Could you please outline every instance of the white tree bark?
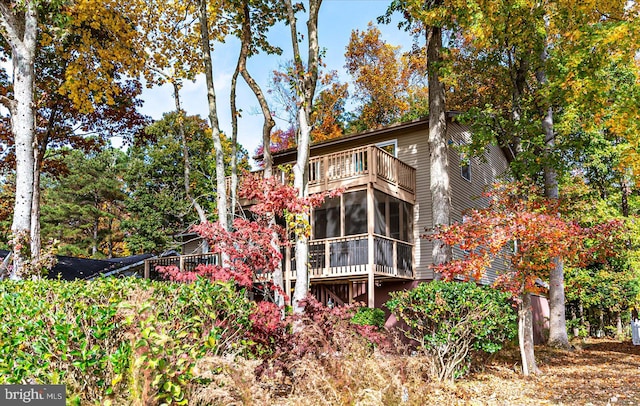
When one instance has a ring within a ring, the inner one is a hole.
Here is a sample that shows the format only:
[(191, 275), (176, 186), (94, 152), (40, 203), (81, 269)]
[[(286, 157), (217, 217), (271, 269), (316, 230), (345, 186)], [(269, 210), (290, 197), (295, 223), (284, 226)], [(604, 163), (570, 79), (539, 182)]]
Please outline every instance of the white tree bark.
[[(302, 107), (299, 111), (299, 133), (297, 159), (296, 163), (293, 168), (294, 176), (294, 186), (298, 191), (298, 197), (303, 198), (308, 196), (308, 165), (310, 150), (310, 128), (307, 121), (307, 116)], [(302, 313), (304, 308), (298, 303), (307, 296), (309, 289), (308, 262), (308, 237), (303, 234), (298, 234), (296, 240), (295, 250), (296, 264), (296, 280), (292, 304), (295, 313)], [(305, 222), (309, 222), (309, 216), (305, 215), (299, 220)]]
[[(295, 15), (291, 0), (284, 0), (287, 11), (287, 17), (290, 28), (294, 60), (295, 77), (291, 79), (296, 83), (296, 92), (298, 99), (298, 118), (299, 129), (297, 151), (297, 159), (293, 169), (294, 175), (294, 187), (298, 189), (299, 198), (308, 196), (308, 170), (311, 127), (310, 122), (313, 100), (317, 83), (319, 65), (318, 20), (318, 12), (323, 0), (309, 0), (308, 5), (307, 35), (308, 41), (308, 57), (306, 70), (303, 65), (298, 44), (298, 35)], [(302, 313), (304, 309), (299, 303), (308, 294), (309, 288), (308, 265), (308, 237), (302, 233), (298, 233), (296, 237), (296, 280), (292, 305), (295, 313)], [(308, 214), (299, 220), (309, 222)]]
[(226, 187), (224, 157), (224, 152), (222, 146), (217, 110), (216, 97), (213, 76), (213, 66), (211, 56), (210, 40), (208, 20), (207, 4), (207, 0), (199, 0), (199, 12), (198, 17), (200, 22), (201, 44), (203, 55), (207, 88), (207, 92), (209, 115), (215, 152), (217, 197), (218, 222), (226, 229), (229, 229), (228, 209)]
[(2, 35), (11, 47), (11, 55), (13, 67), (13, 81), (14, 99), (4, 97), (0, 99), (10, 110), (12, 130), (15, 142), (16, 164), (16, 191), (12, 229), (14, 241), (13, 250), (14, 266), (11, 277), (20, 278), (25, 272), (25, 261), (30, 259), (28, 253), (30, 245), (31, 213), (32, 209), (34, 174), (34, 151), (35, 131), (33, 95), (34, 91), (34, 67), (36, 47), (37, 27), (37, 13), (35, 0), (27, 0), (22, 8), (12, 2), (0, 1), (0, 24), (2, 28)]

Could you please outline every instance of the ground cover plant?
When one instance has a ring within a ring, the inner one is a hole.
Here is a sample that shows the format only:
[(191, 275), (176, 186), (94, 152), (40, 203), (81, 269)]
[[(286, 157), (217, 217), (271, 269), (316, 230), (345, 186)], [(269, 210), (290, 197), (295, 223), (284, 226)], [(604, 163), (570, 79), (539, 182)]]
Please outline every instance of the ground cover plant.
[(0, 284), (0, 306), (4, 309), (0, 317), (0, 384), (36, 383), (66, 384), (68, 397), (74, 405), (108, 401), (117, 404), (133, 402), (152, 403), (185, 403), (191, 388), (203, 380), (194, 373), (196, 361), (208, 356), (220, 356), (245, 353), (250, 345), (248, 331), (252, 324), (249, 318), (256, 305), (246, 299), (244, 291), (229, 283), (211, 283), (202, 279), (190, 284), (161, 283), (144, 280), (115, 278), (88, 282), (84, 281), (70, 282), (45, 280), (12, 282), (3, 280)]
[[(606, 403), (616, 399), (619, 404), (638, 404), (640, 391), (634, 383), (640, 363), (640, 348), (616, 341), (576, 342), (577, 350), (572, 352), (536, 348), (542, 375), (526, 378), (519, 375), (518, 352), (513, 344), (490, 356), (475, 359), (464, 377), (455, 381), (441, 383), (434, 379), (431, 369), (432, 358), (416, 352), (375, 325), (375, 313), (354, 306), (329, 309), (310, 298), (306, 303), (305, 314), (299, 321), (304, 328), (295, 333), (289, 320), (280, 321), (277, 307), (248, 300), (244, 291), (231, 284), (201, 280), (186, 284), (128, 279), (107, 279), (88, 282), (34, 281), (1, 281), (0, 286), (0, 304), (4, 310), (0, 317), (0, 383), (58, 383), (66, 385), (70, 404), (154, 405), (165, 404), (222, 405), (290, 405), (485, 404)], [(372, 323), (358, 321), (357, 314), (370, 314)]]

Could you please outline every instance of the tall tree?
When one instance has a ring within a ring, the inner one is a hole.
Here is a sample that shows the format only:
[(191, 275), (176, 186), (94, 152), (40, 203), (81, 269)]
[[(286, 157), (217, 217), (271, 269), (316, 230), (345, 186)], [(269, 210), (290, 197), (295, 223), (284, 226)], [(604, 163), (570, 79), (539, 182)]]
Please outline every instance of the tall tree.
[[(451, 198), (449, 175), (446, 110), (445, 99), (445, 85), (443, 79), (444, 65), (443, 31), (454, 27), (454, 19), (450, 16), (454, 13), (443, 0), (435, 0), (427, 2), (411, 0), (394, 0), (387, 10), (386, 19), (395, 11), (403, 12), (406, 22), (402, 23), (405, 27), (424, 34), (426, 38), (426, 74), (428, 79), (429, 129), (428, 137), (430, 157), (430, 186), (431, 194), (433, 227), (450, 224)], [(451, 259), (451, 249), (441, 241), (434, 241), (432, 253), (433, 265), (440, 265), (447, 262)]]
[[(128, 150), (130, 159), (125, 178), (128, 196), (125, 203), (130, 215), (123, 223), (123, 227), (128, 233), (126, 240), (129, 248), (134, 252), (161, 252), (170, 247), (172, 235), (188, 231), (199, 219), (185, 195), (185, 190), (183, 181), (184, 167), (182, 137), (180, 128), (184, 128), (191, 167), (191, 181), (190, 190), (206, 212), (214, 212), (216, 207), (215, 189), (216, 181), (215, 164), (210, 159), (210, 151), (214, 147), (206, 121), (196, 116), (187, 116), (183, 118), (176, 112), (164, 114), (162, 119), (147, 127), (145, 137)], [(241, 168), (248, 169), (247, 152), (238, 147), (239, 153), (238, 160)], [(222, 139), (227, 166), (231, 153), (231, 146), (228, 140)]]
[(211, 44), (212, 41), (218, 39), (219, 32), (210, 29), (210, 19), (223, 11), (215, 8), (211, 14), (207, 0), (199, 0), (198, 4), (197, 15), (200, 28), (200, 44), (202, 52), (206, 82), (209, 118), (215, 154), (216, 172), (216, 192), (218, 221), (226, 231), (229, 227), (228, 206), (225, 173), (224, 153), (221, 138), (221, 133), (219, 124), (215, 88), (213, 77), (214, 77)]
[(183, 80), (195, 80), (196, 75), (204, 70), (203, 65), (202, 51), (199, 45), (199, 35), (194, 24), (196, 9), (195, 4), (189, 3), (154, 1), (148, 0), (145, 15), (143, 28), (146, 33), (146, 48), (150, 55), (148, 59), (145, 74), (148, 86), (168, 83), (172, 86), (175, 108), (178, 115), (176, 122), (182, 145), (183, 173), (185, 196), (197, 214), (200, 222), (207, 222), (207, 214), (200, 203), (193, 195), (191, 188), (191, 162), (185, 125), (185, 113), (181, 106), (180, 91)]
[(367, 29), (364, 33), (357, 30), (352, 31), (350, 40), (347, 46), (345, 55), (347, 72), (353, 77), (356, 91), (355, 95), (361, 104), (358, 108), (358, 117), (355, 123), (350, 123), (351, 127), (355, 125), (357, 130), (366, 130), (388, 125), (398, 121), (409, 108), (407, 94), (409, 83), (409, 78), (402, 64), (399, 46), (392, 46), (381, 39), (381, 31), (370, 22)]
[(10, 111), (12, 128), (16, 148), (16, 195), (13, 216), (12, 232), (14, 265), (11, 277), (20, 278), (26, 272), (25, 261), (30, 259), (29, 249), (30, 245), (31, 212), (33, 196), (32, 186), (34, 181), (33, 174), (34, 162), (35, 120), (33, 106), (34, 82), (34, 69), (37, 41), (38, 10), (36, 1), (32, 0), (19, 5), (8, 1), (0, 1), (0, 24), (2, 28), (2, 36), (11, 48), (11, 58), (13, 66), (13, 98), (2, 96), (0, 100)]
[[(109, 0), (98, 2), (83, 0), (70, 1), (39, 2), (36, 10), (33, 2), (25, 2), (14, 7), (4, 7), (3, 11), (16, 13), (7, 20), (6, 34), (14, 38), (6, 40), (11, 48), (11, 57), (14, 63), (14, 80), (12, 92), (16, 107), (23, 91), (23, 84), (16, 85), (16, 80), (21, 81), (29, 70), (31, 75), (30, 96), (37, 95), (37, 103), (29, 103), (31, 109), (31, 129), (27, 131), (12, 117), (12, 129), (15, 145), (16, 169), (26, 167), (21, 156), (25, 152), (22, 146), (26, 132), (31, 132), (29, 147), (31, 174), (26, 182), (17, 182), (19, 190), (27, 185), (33, 189), (29, 194), (19, 193), (13, 217), (26, 218), (20, 214), (23, 208), (21, 204), (29, 200), (30, 212), (28, 218), (30, 223), (29, 232), (21, 237), (24, 241), (20, 246), (26, 248), (25, 241), (29, 242), (30, 254), (36, 262), (40, 249), (39, 226), (39, 179), (42, 162), (52, 131), (56, 131), (61, 122), (67, 125), (70, 113), (58, 114), (59, 110), (67, 109), (70, 104), (76, 112), (76, 125), (83, 122), (77, 115), (89, 115), (103, 109), (95, 116), (106, 115), (105, 106), (112, 106), (120, 101), (121, 106), (128, 104), (122, 102), (123, 93), (135, 94), (135, 85), (127, 84), (121, 80), (123, 73), (135, 77), (144, 59), (137, 44), (139, 36), (134, 23), (138, 14), (139, 1), (123, 3)], [(17, 31), (26, 37), (39, 38), (39, 42), (32, 42), (28, 69), (19, 55), (14, 51), (26, 52), (25, 43), (18, 44), (14, 35)], [(34, 94), (33, 75), (34, 64), (36, 69), (42, 70), (43, 75), (38, 75), (38, 92)], [(68, 102), (61, 107), (54, 102), (59, 95), (68, 98)], [(58, 64), (40, 56), (43, 52), (58, 59)], [(21, 273), (20, 259), (15, 270)], [(38, 127), (38, 136), (34, 134), (34, 124)], [(34, 107), (38, 107), (38, 115), (34, 116)], [(37, 24), (36, 17), (41, 17), (41, 24)], [(33, 13), (38, 13), (32, 18), (28, 17)], [(39, 117), (47, 117), (46, 122)], [(113, 108), (111, 113), (119, 109)]]
[[(236, 95), (237, 79), (240, 74), (257, 99), (263, 116), (262, 141), (263, 145), (269, 145), (272, 131), (275, 126), (275, 121), (263, 90), (247, 69), (247, 59), (262, 50), (268, 54), (281, 54), (281, 49), (273, 46), (267, 41), (265, 34), (271, 26), (280, 20), (284, 19), (284, 8), (280, 2), (270, 0), (259, 2), (253, 2), (246, 0), (241, 0), (238, 5), (236, 13), (239, 26), (237, 34), (241, 42), (241, 47), (236, 68), (232, 77), (231, 87), (232, 145), (236, 144), (238, 129), (238, 119), (240, 114), (236, 104)], [(276, 305), (285, 306), (285, 299), (281, 292), (284, 292), (284, 279), (281, 261), (273, 271), (273, 283), (279, 288), (274, 292)], [(235, 216), (236, 195), (238, 183), (237, 168), (235, 157), (235, 151), (232, 151), (231, 176), (231, 215)], [(265, 180), (273, 176), (273, 160), (270, 147), (262, 150), (262, 161)], [(279, 236), (276, 231), (271, 231), (270, 247), (276, 252), (280, 252)], [(276, 220), (275, 213), (265, 213), (272, 230), (275, 230)]]
[[(482, 2), (463, 2), (455, 0), (444, 0), (440, 2), (427, 2), (420, 19), (428, 24), (437, 23), (454, 31), (450, 39), (463, 41), (460, 49), (454, 49), (448, 55), (462, 58), (464, 65), (447, 61), (448, 72), (458, 72), (444, 79), (453, 91), (446, 94), (458, 95), (458, 105), (470, 112), (474, 140), (468, 148), (481, 152), (490, 138), (502, 148), (516, 177), (528, 175), (542, 184), (546, 183), (549, 195), (554, 195), (554, 181), (560, 168), (563, 139), (568, 135), (566, 121), (574, 120), (576, 111), (595, 113), (595, 117), (601, 116), (605, 103), (595, 103), (610, 86), (606, 83), (610, 78), (599, 74), (601, 67), (613, 61), (628, 66), (638, 66), (634, 60), (638, 42), (637, 4), (617, 0), (604, 6), (588, 2), (578, 5), (573, 1), (531, 2), (514, 3), (501, 0)], [(559, 265), (552, 275), (552, 343), (567, 347), (561, 277)], [(635, 103), (626, 98), (625, 113)], [(405, 5), (412, 2), (394, 1), (391, 6)], [(615, 115), (630, 122), (629, 113)], [(468, 71), (464, 66), (474, 66)]]
[[(307, 4), (308, 8), (307, 31), (307, 48), (308, 52), (306, 66), (302, 59), (299, 44), (300, 40), (297, 29), (296, 9), (290, 0), (285, 0), (287, 19), (290, 29), (291, 39), (294, 58), (294, 64), (292, 77), (293, 81), (292, 86), (296, 90), (298, 134), (297, 141), (297, 159), (293, 168), (294, 178), (294, 186), (298, 191), (300, 199), (308, 196), (308, 167), (310, 151), (311, 117), (318, 77), (320, 58), (320, 52), (318, 38), (318, 15), (322, 0), (309, 0)], [(302, 313), (304, 309), (300, 302), (308, 295), (309, 287), (308, 262), (308, 242), (309, 236), (304, 232), (297, 232), (296, 237), (296, 243), (295, 247), (297, 276), (292, 304), (295, 313)], [(298, 221), (309, 224), (309, 213), (302, 213)]]
[[(601, 102), (612, 85), (611, 77), (601, 74), (603, 68), (613, 63), (637, 68), (634, 58), (637, 47), (637, 5), (622, 1), (609, 2), (604, 8), (589, 2), (578, 6), (572, 2), (559, 0), (550, 3), (526, 2), (515, 6), (501, 1), (478, 4), (482, 17), (470, 25), (470, 41), (475, 48), (474, 55), (482, 55), (495, 66), (504, 66), (505, 80), (500, 82), (507, 87), (506, 94), (511, 94), (511, 109), (481, 106), (480, 122), (496, 134), (501, 146), (508, 147), (515, 174), (528, 174), (544, 183), (546, 195), (555, 199), (558, 194), (557, 178), (562, 167), (560, 158), (567, 139), (578, 128), (575, 123), (580, 116), (602, 117), (604, 112), (622, 119), (620, 106), (624, 112), (634, 103), (624, 96), (615, 105), (618, 110), (614, 115), (609, 103)], [(562, 261), (557, 257), (555, 270), (550, 274), (550, 345), (569, 347), (565, 318)], [(505, 140), (506, 129), (512, 129), (510, 138)]]
[(97, 258), (113, 256), (115, 243), (122, 239), (123, 235), (117, 232), (119, 222), (123, 215), (123, 208), (125, 198), (123, 177), (126, 155), (120, 150), (111, 148), (95, 153), (86, 154), (78, 150), (71, 151), (65, 158), (68, 170), (67, 174), (45, 179), (47, 186), (42, 211), (43, 237), (58, 240), (58, 250), (59, 254)]

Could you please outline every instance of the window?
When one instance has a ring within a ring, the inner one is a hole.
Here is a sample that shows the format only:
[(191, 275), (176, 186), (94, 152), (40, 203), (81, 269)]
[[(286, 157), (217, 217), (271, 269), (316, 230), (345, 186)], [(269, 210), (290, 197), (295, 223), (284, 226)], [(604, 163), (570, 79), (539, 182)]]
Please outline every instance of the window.
[(389, 153), (395, 157), (397, 157), (397, 140), (393, 139), (395, 140), (386, 141), (376, 144), (376, 146), (384, 150)]
[(363, 234), (367, 233), (367, 205), (366, 190), (349, 192), (340, 197), (328, 199), (319, 207), (313, 210), (313, 239), (321, 239), (352, 235)]
[(460, 154), (460, 162), (461, 174), (462, 178), (463, 178), (468, 181), (471, 182), (471, 162), (464, 154)]
[(374, 193), (375, 203), (375, 222), (374, 233), (380, 235), (403, 241), (411, 242), (413, 235), (413, 205), (376, 190)]

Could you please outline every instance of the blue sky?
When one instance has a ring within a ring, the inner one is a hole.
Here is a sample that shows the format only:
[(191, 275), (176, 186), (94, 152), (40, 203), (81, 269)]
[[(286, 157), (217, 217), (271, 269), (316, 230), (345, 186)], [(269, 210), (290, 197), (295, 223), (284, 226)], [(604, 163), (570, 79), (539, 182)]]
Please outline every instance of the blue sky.
[[(348, 77), (344, 71), (344, 53), (353, 29), (365, 30), (370, 21), (376, 22), (377, 17), (383, 14), (391, 0), (324, 0), (320, 11), (318, 28), (320, 46), (326, 50), (324, 60), (327, 70), (339, 70), (342, 81), (347, 81)], [(222, 131), (230, 134), (231, 128), (229, 97), (231, 76), (235, 67), (239, 50), (239, 42), (232, 38), (223, 44), (217, 44), (213, 52), (214, 76), (220, 124)], [(253, 94), (243, 81), (238, 80), (238, 108), (242, 109), (243, 114), (239, 122), (239, 141), (252, 155), (261, 140), (262, 117), (258, 112), (258, 103)], [(291, 44), (288, 26), (281, 25), (273, 28), (269, 33), (269, 38), (272, 43), (281, 47), (284, 51), (282, 55), (259, 55), (248, 60), (248, 69), (265, 91), (272, 71), (291, 58)], [(165, 86), (144, 91), (142, 98), (145, 102), (141, 112), (155, 119), (161, 118), (162, 114), (175, 109), (170, 87)], [(181, 95), (183, 106), (188, 114), (198, 114), (204, 118), (208, 116), (204, 76), (200, 76), (195, 82), (185, 83)], [(411, 46), (411, 36), (397, 28), (397, 22), (389, 25), (379, 25), (384, 40), (393, 45), (402, 45), (404, 50)], [(300, 17), (298, 24), (298, 31), (306, 30), (306, 17)], [(286, 129), (287, 124), (281, 121), (277, 125)]]

